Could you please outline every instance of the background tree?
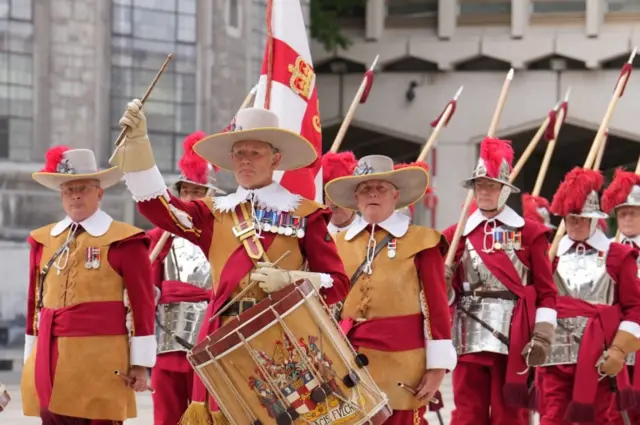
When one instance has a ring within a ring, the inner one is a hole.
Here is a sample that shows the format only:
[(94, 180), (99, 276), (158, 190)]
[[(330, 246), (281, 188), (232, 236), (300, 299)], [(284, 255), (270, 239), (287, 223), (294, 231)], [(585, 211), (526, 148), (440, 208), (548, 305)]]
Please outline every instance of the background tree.
[(323, 44), (327, 51), (331, 51), (338, 47), (346, 49), (350, 46), (351, 42), (349, 38), (342, 32), (340, 25), (339, 18), (363, 16), (366, 8), (366, 0), (311, 0), (310, 5), (310, 24), (311, 37)]

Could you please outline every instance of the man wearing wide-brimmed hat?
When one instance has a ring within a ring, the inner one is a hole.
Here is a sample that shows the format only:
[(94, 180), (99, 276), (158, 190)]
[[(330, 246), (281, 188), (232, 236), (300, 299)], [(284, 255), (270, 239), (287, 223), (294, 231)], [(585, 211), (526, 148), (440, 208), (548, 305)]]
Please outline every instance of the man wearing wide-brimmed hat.
[[(336, 178), (348, 176), (352, 175), (354, 170), (357, 165), (357, 160), (353, 152), (346, 151), (337, 153), (328, 152), (322, 156), (323, 187)], [(356, 211), (342, 208), (334, 204), (329, 198), (325, 196), (325, 202), (332, 212), (331, 219), (328, 227), (331, 234), (335, 235), (338, 233), (349, 229), (356, 217)]]
[[(529, 395), (527, 379), (528, 366), (535, 366), (543, 363), (547, 355), (556, 322), (555, 298), (557, 293), (552, 279), (551, 266), (546, 254), (549, 247), (547, 227), (540, 223), (524, 219), (505, 204), (510, 194), (520, 191), (509, 182), (513, 159), (513, 150), (509, 141), (485, 137), (481, 144), (479, 159), (471, 177), (463, 182), (463, 187), (473, 190), (477, 209), (469, 215), (454, 259), (453, 270), (447, 270), (453, 290), (450, 296), (454, 309), (453, 336), (459, 358), (458, 366), (453, 373), (454, 402), (456, 407), (452, 414), (452, 425), (468, 425), (480, 423), (491, 423), (497, 425), (523, 425), (522, 408), (527, 408)], [(450, 241), (456, 229), (456, 224), (443, 232)]]
[[(130, 102), (120, 124), (129, 127), (125, 141), (116, 153), (114, 161), (125, 174), (125, 180), (141, 213), (157, 226), (197, 245), (207, 253), (212, 270), (215, 298), (208, 308), (207, 317), (211, 316), (253, 281), (260, 282), (215, 320), (210, 322), (206, 318), (198, 339), (202, 339), (224, 323), (253, 306), (267, 295), (303, 278), (310, 280), (330, 304), (341, 301), (347, 293), (348, 280), (334, 242), (327, 229), (330, 212), (326, 207), (292, 193), (272, 180), (274, 170), (292, 170), (304, 167), (316, 160), (317, 154), (313, 146), (298, 134), (279, 127), (279, 117), (271, 111), (260, 108), (241, 109), (229, 131), (204, 138), (193, 147), (196, 153), (218, 167), (233, 171), (239, 186), (235, 193), (185, 203), (170, 195), (154, 160), (140, 100)], [(206, 392), (197, 377), (192, 402), (182, 421), (187, 425), (209, 420), (205, 402)], [(220, 413), (211, 398), (210, 406), (215, 412), (214, 421), (219, 420)], [(289, 255), (283, 258), (275, 268), (271, 263), (288, 251)]]
[[(202, 324), (208, 303), (211, 298), (212, 278), (210, 265), (207, 257), (199, 247), (184, 238), (171, 235), (163, 245), (153, 264), (153, 279), (156, 286), (158, 299), (157, 316), (158, 357), (152, 373), (154, 417), (154, 425), (176, 425), (190, 404), (193, 382), (193, 371), (186, 357), (186, 351), (197, 342), (197, 336)], [(194, 152), (193, 146), (205, 137), (205, 133), (199, 131), (191, 134), (184, 139), (183, 154), (178, 164), (181, 173), (179, 179), (171, 186), (182, 202), (188, 202), (224, 192), (215, 186), (215, 172), (209, 163)], [(151, 252), (155, 249), (165, 231), (158, 227), (149, 232), (152, 241)]]
[(567, 175), (555, 194), (551, 207), (551, 212), (564, 218), (567, 233), (560, 241), (555, 262), (555, 279), (559, 295), (557, 300), (558, 324), (550, 354), (543, 367), (538, 369), (540, 391), (545, 405), (540, 417), (542, 424), (558, 425), (573, 422), (608, 423), (608, 412), (614, 379), (619, 391), (618, 408), (628, 410), (635, 402), (625, 366), (625, 357), (637, 350), (640, 333), (640, 287), (637, 280), (636, 252), (632, 247), (611, 242), (597, 227), (598, 220), (608, 217), (600, 208), (598, 193), (603, 186), (604, 178), (599, 171), (574, 167)]
[(93, 151), (56, 146), (47, 151), (45, 169), (32, 175), (34, 180), (46, 187), (60, 193), (63, 208), (67, 215), (63, 220), (32, 231), (28, 240), (31, 245), (25, 352), (25, 364), (22, 376), (23, 411), (26, 416), (40, 416), (45, 425), (84, 424), (114, 424), (136, 416), (136, 403), (133, 391), (147, 390), (147, 368), (153, 367), (156, 359), (156, 339), (154, 333), (154, 292), (151, 280), (151, 266), (148, 255), (149, 239), (142, 230), (115, 220), (99, 208), (104, 190), (118, 183), (123, 176), (116, 167), (98, 172)]
[(347, 231), (339, 233), (335, 240), (348, 274), (352, 275), (351, 288), (342, 308), (343, 329), (364, 360), (375, 382), (388, 397), (394, 414), (386, 423), (399, 425), (425, 423), (424, 416), (427, 403), (432, 400), (447, 370), (453, 370), (456, 364), (456, 354), (451, 341), (451, 330), (444, 274), (444, 258), (448, 244), (436, 230), (410, 224), (410, 218), (396, 210), (412, 204), (420, 199), (428, 186), (428, 174), (423, 168), (415, 166), (395, 169), (391, 158), (379, 155), (370, 155), (360, 159), (353, 175), (334, 179), (325, 188), (327, 197), (339, 207), (359, 211), (359, 215)]

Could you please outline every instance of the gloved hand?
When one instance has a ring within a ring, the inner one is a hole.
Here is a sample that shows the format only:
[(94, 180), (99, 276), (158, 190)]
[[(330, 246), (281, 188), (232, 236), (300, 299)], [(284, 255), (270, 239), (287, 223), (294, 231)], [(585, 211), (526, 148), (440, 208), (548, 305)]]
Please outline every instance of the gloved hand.
[(273, 293), (289, 285), (302, 279), (309, 279), (316, 289), (319, 289), (320, 285), (320, 275), (317, 273), (298, 271), (289, 271), (275, 267), (273, 264), (264, 262), (258, 262), (256, 271), (249, 276), (251, 280), (259, 282), (259, 287), (267, 293)]
[(555, 331), (553, 324), (546, 322), (539, 322), (534, 325), (534, 329), (532, 339), (524, 348), (521, 354), (525, 359), (528, 366), (538, 366), (543, 364), (546, 360), (550, 350), (550, 347), (554, 339)]
[(618, 330), (611, 345), (601, 357), (596, 365), (600, 373), (604, 375), (615, 376), (623, 369), (625, 363), (625, 359), (627, 355), (638, 350), (639, 340), (632, 334), (622, 330)]
[(142, 110), (142, 103), (139, 99), (135, 99), (127, 104), (127, 108), (123, 116), (119, 121), (119, 125), (123, 127), (127, 127), (126, 137), (120, 146), (116, 148), (111, 164), (120, 168), (123, 173), (127, 173), (147, 170), (153, 168), (156, 164), (147, 132), (147, 127), (146, 118)]

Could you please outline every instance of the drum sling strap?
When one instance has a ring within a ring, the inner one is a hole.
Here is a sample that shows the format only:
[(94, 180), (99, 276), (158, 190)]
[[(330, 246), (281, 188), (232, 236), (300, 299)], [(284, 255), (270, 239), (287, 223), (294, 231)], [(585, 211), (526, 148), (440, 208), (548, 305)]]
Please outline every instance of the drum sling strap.
[(271, 262), (270, 261), (262, 245), (256, 232), (255, 224), (251, 215), (247, 210), (247, 205), (243, 202), (235, 207), (235, 208), (231, 213), (234, 223), (232, 230), (237, 239), (242, 243), (248, 255), (255, 264), (259, 261)]

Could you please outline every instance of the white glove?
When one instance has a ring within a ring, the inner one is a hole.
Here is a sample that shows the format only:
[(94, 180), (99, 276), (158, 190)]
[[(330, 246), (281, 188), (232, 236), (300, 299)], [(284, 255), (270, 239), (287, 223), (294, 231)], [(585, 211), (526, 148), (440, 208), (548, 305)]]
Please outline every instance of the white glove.
[(119, 121), (119, 126), (124, 127), (128, 127), (126, 137), (130, 140), (147, 137), (147, 121), (143, 111), (142, 112), (143, 103), (138, 99), (134, 99), (126, 105), (127, 107), (122, 117)]
[(272, 263), (258, 262), (256, 271), (249, 276), (251, 280), (259, 282), (259, 287), (267, 293), (273, 293), (293, 283), (303, 279), (308, 279), (318, 291), (320, 287), (320, 275), (317, 273), (298, 271), (289, 271), (274, 267)]

